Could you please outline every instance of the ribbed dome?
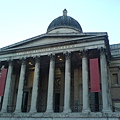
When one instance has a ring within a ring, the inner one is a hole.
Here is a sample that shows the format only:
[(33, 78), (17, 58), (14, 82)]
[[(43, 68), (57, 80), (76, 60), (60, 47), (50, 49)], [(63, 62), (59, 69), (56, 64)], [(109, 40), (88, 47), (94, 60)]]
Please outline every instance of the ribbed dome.
[(69, 16), (67, 16), (67, 11), (68, 10), (64, 9), (63, 14), (63, 16), (61, 16), (53, 20), (48, 27), (47, 32), (51, 32), (49, 31), (60, 28), (69, 28), (74, 29), (80, 32), (82, 32), (82, 29), (79, 23), (73, 18)]

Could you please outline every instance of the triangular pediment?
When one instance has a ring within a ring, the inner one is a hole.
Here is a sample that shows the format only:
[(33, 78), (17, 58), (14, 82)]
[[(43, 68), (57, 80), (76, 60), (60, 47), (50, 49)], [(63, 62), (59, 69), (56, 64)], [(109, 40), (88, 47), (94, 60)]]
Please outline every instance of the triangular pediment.
[(98, 38), (106, 35), (106, 33), (83, 33), (77, 34), (74, 33), (70, 34), (44, 34), (30, 38), (14, 44), (1, 48), (1, 52), (4, 51), (19, 50), (26, 49), (30, 49), (36, 47), (40, 47), (53, 45), (65, 43), (70, 42), (77, 41), (75, 40), (83, 41), (85, 40)]

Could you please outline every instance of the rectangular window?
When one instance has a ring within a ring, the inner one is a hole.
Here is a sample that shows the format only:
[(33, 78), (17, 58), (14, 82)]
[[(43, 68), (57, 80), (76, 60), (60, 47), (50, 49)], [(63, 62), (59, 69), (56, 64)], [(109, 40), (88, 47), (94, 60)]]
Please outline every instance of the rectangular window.
[(119, 74), (115, 73), (111, 75), (113, 76), (112, 83), (113, 85), (118, 84), (118, 75)]
[(120, 112), (120, 101), (114, 101), (113, 104), (113, 111), (116, 112)]

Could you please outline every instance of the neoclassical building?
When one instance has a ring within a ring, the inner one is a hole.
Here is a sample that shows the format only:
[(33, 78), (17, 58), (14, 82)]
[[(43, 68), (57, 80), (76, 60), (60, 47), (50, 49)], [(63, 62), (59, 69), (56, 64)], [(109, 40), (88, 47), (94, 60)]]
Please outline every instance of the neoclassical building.
[(102, 118), (100, 119), (105, 120), (119, 120), (120, 116), (120, 44), (110, 45), (109, 44), (108, 36), (106, 32), (83, 32), (82, 28), (78, 22), (73, 18), (67, 15), (67, 10), (65, 9), (62, 16), (58, 17), (51, 22), (47, 29), (46, 33), (2, 48), (0, 50), (0, 114), (0, 120), (34, 120), (45, 120), (49, 119), (60, 120), (68, 119), (75, 120), (81, 119), (82, 120), (90, 120)]

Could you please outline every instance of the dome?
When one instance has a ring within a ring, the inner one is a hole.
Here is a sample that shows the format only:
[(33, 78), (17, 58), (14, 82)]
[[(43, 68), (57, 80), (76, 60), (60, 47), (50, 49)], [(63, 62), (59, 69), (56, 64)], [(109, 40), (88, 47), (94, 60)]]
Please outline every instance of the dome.
[(73, 18), (69, 16), (67, 16), (67, 11), (65, 8), (63, 11), (63, 16), (61, 16), (53, 20), (48, 27), (47, 32), (49, 32), (56, 29), (63, 28), (68, 28), (73, 29), (77, 31), (82, 32), (82, 29), (79, 23)]

